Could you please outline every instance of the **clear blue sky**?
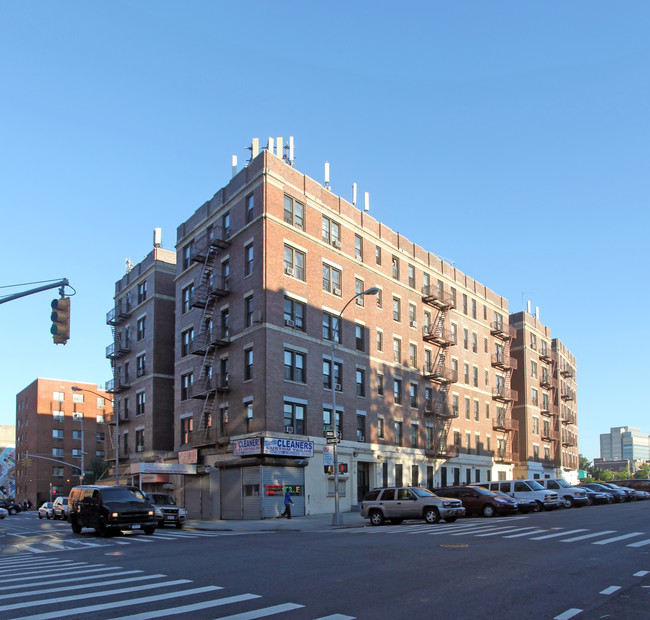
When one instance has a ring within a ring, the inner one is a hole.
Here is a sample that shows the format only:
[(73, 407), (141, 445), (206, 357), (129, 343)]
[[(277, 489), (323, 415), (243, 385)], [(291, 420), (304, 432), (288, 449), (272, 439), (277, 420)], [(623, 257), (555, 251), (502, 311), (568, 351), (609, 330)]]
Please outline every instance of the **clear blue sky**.
[(72, 338), (66, 347), (51, 344), (49, 306), (54, 290), (1, 305), (0, 425), (15, 423), (15, 394), (39, 376), (102, 383), (112, 376), (104, 352), (112, 337), (104, 318), (111, 307), (114, 282), (123, 275), (125, 257), (137, 262), (151, 250), (153, 228), (163, 227), (163, 248), (174, 249), (177, 225), (229, 180), (232, 153), (245, 162), (251, 137), (294, 136), (297, 169), (322, 181), (324, 160), (330, 161), (332, 190), (350, 199), (352, 182), (370, 193), (372, 215), (510, 300), (511, 311), (519, 311), (529, 298), (542, 319), (578, 358), (579, 450), (590, 458), (599, 456), (598, 434), (616, 425), (635, 425), (650, 433), (647, 399), (648, 279), (650, 100), (650, 3), (645, 1), (501, 2), (219, 2), (213, 1), (1, 2), (0, 7), (0, 173), (2, 286), (67, 277), (78, 292), (72, 303)]

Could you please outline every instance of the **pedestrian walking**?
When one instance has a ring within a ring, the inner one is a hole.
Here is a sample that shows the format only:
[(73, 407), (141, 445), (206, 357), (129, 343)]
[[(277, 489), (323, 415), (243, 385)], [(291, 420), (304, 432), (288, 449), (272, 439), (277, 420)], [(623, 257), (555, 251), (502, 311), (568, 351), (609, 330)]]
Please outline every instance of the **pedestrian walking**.
[(284, 500), (285, 510), (281, 515), (282, 517), (286, 516), (288, 520), (291, 519), (291, 507), (293, 503), (290, 492), (287, 486)]

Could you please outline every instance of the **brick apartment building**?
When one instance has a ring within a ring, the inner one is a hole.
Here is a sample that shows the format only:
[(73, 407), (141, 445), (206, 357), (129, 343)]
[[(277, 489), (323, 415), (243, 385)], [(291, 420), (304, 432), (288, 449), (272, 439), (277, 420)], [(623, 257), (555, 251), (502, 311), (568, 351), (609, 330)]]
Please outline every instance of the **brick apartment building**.
[[(107, 421), (111, 414), (110, 395), (93, 384), (42, 378), (38, 378), (16, 395), (16, 501), (29, 500), (37, 506), (57, 496), (66, 496), (71, 488), (80, 483), (82, 466), (88, 472), (92, 458), (105, 459), (105, 441), (108, 435)], [(72, 386), (79, 387), (82, 391), (73, 391)]]
[[(339, 490), (342, 511), (353, 509), (368, 488), (384, 484), (415, 484), (428, 487), (514, 477), (517, 467), (534, 455), (533, 441), (522, 435), (530, 430), (513, 415), (513, 403), (518, 402), (517, 375), (525, 364), (514, 356), (517, 332), (510, 320), (508, 301), (440, 258), (403, 237), (319, 183), (297, 171), (272, 145), (260, 151), (254, 142), (251, 162), (178, 228), (174, 278), (166, 271), (173, 263), (170, 256), (164, 271), (176, 288), (164, 296), (175, 299), (175, 309), (163, 308), (153, 328), (166, 331), (174, 320), (173, 346), (159, 347), (152, 361), (163, 366), (149, 370), (149, 351), (143, 376), (112, 388), (117, 404), (151, 373), (173, 379), (173, 405), (148, 406), (156, 397), (156, 383), (146, 395), (142, 421), (119, 422), (124, 461), (145, 486), (170, 488), (193, 516), (207, 518), (258, 518), (276, 516), (281, 510), (283, 487), (291, 486), (297, 514), (334, 512), (334, 478), (327, 430), (341, 431)], [(145, 273), (144, 268), (116, 289), (116, 314), (129, 293), (135, 296)], [(158, 415), (173, 433), (173, 442), (156, 445), (149, 426)], [(116, 362), (116, 382), (123, 376), (124, 363), (141, 354), (132, 350)], [(134, 445), (129, 424), (142, 424), (144, 437)], [(132, 307), (124, 322), (137, 320)], [(540, 475), (552, 471), (541, 464)], [(139, 455), (133, 447), (145, 443)]]

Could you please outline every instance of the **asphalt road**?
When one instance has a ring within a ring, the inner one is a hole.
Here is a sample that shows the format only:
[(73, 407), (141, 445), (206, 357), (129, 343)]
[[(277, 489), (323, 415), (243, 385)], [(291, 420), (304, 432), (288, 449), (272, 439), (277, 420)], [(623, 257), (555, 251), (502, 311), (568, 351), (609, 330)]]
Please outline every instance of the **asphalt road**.
[(412, 522), (394, 526), (353, 528), (312, 532), (203, 532), (164, 530), (150, 536), (140, 534), (101, 539), (89, 532), (80, 537), (73, 536), (67, 523), (38, 521), (34, 513), (8, 518), (0, 523), (0, 618), (136, 618), (272, 618), (302, 619), (478, 617), (497, 618), (650, 618), (650, 502), (636, 502), (492, 519), (473, 518), (434, 525)]

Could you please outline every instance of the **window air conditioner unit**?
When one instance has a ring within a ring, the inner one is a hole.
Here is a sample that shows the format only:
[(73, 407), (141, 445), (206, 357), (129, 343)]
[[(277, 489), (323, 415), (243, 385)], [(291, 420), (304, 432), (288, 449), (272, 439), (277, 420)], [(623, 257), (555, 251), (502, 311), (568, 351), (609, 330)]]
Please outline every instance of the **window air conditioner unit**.
[(139, 444), (136, 448), (136, 451), (139, 452), (143, 452), (144, 450), (144, 446), (140, 445)]
[(414, 328), (417, 328), (417, 321), (410, 321), (410, 326)]
[(332, 289), (332, 293), (335, 295), (341, 295), (341, 289), (335, 287)]
[(342, 387), (341, 384), (335, 384), (335, 390), (338, 391), (342, 391)]
[(336, 248), (339, 249), (341, 248), (341, 243), (339, 240), (335, 239), (333, 241), (332, 239), (331, 245)]
[(359, 432), (357, 432), (357, 441), (361, 442), (365, 442), (365, 438), (363, 433)]
[(288, 267), (284, 269), (286, 275), (290, 276), (294, 276), (294, 269), (290, 267)]
[(285, 326), (293, 328), (295, 327), (295, 323), (293, 320), (289, 319), (285, 319)]
[(291, 426), (285, 426), (284, 429), (285, 433), (292, 434), (293, 434), (294, 430), (295, 429)]

